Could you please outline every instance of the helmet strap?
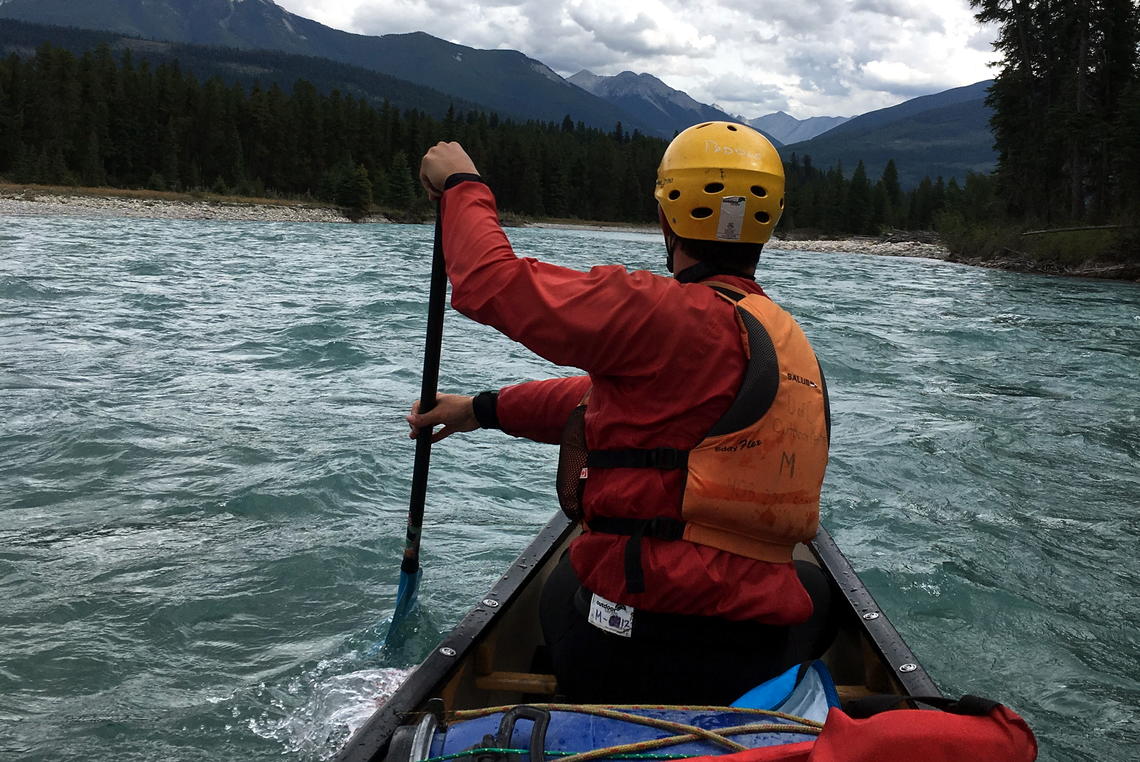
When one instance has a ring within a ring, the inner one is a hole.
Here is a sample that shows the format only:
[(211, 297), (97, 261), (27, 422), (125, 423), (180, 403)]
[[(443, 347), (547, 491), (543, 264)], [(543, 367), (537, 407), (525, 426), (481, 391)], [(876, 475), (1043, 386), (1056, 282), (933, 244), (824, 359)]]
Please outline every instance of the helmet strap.
[[(718, 275), (724, 275), (743, 278), (755, 281), (754, 275), (748, 275), (736, 270), (720, 267), (704, 262), (699, 262), (676, 274), (675, 279), (682, 283), (696, 283)], [(670, 261), (672, 253), (670, 249)]]
[(671, 227), (662, 208), (658, 205), (658, 212), (659, 222), (662, 230), (666, 252), (666, 265), (668, 272), (673, 273), (674, 269), (674, 252), (678, 241), (678, 237), (674, 232)]

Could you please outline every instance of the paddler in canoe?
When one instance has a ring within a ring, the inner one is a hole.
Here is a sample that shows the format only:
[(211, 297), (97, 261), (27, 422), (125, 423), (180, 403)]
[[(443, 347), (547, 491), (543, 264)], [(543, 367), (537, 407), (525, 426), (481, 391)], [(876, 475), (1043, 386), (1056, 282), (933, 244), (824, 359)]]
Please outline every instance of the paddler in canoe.
[(687, 129), (672, 141), (662, 159), (655, 189), (670, 278), (613, 264), (581, 272), (515, 255), (500, 225), (494, 197), (461, 145), (441, 142), (425, 154), (420, 179), (441, 210), (443, 251), (455, 309), (472, 319), (491, 326), (555, 364), (582, 369), (583, 375), (525, 383), (471, 396), (440, 394), (432, 411), (408, 415), (413, 434), (440, 426), (433, 440), (478, 428), (497, 428), (512, 435), (561, 446), (558, 480), (559, 503), (584, 528), (543, 588), (540, 619), (561, 694), (576, 702), (728, 704), (767, 679), (823, 654), (834, 636), (830, 584), (816, 565), (792, 559), (792, 547), (815, 537), (831, 427), (826, 382), (810, 343), (795, 320), (769, 298), (755, 278), (760, 255), (785, 207), (782, 161), (766, 138), (745, 125), (713, 121)]

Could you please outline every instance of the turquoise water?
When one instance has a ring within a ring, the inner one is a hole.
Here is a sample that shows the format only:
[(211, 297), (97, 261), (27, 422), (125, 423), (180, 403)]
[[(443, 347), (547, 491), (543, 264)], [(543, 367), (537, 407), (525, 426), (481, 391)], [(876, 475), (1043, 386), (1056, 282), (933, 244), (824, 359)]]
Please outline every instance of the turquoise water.
[[(0, 216), (0, 759), (215, 760), (326, 757), (431, 644), (496, 578), (552, 511), (552, 449), (485, 431), (451, 439), (436, 448), (425, 530), (425, 566), (417, 635), (398, 653), (376, 651), (395, 597), (412, 451), (402, 416), (418, 391), (431, 227), (188, 222)], [(824, 520), (892, 619), (946, 693), (971, 692), (1007, 701), (1032, 721), (1046, 760), (1128, 759), (1140, 741), (1140, 633), (1137, 598), (1140, 483), (1140, 290), (1133, 284), (1028, 276), (921, 260), (769, 251), (760, 277), (772, 295), (800, 318), (823, 360), (833, 395), (834, 443), (824, 502)], [(447, 319), (441, 389), (473, 391), (560, 372), (494, 333), (451, 312)], [(510, 233), (520, 251), (574, 267), (618, 261), (661, 271), (662, 248), (652, 235), (518, 229)]]

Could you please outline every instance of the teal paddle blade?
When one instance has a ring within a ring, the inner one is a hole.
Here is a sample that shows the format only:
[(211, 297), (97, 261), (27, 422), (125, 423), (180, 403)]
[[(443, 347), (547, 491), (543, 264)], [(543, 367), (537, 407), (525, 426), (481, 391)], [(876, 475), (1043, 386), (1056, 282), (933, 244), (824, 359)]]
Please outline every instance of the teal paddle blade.
[(419, 581), (422, 575), (422, 567), (411, 573), (401, 571), (395, 607), (389, 629), (387, 641), (391, 641), (393, 635), (417, 606)]

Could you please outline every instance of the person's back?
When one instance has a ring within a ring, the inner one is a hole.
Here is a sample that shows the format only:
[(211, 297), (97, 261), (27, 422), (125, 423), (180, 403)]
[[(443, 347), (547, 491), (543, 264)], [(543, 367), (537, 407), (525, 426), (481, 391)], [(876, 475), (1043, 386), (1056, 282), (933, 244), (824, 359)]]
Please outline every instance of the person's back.
[[(581, 368), (588, 376), (526, 383), (470, 398), (445, 396), (436, 412), (408, 418), (414, 429), (444, 423), (449, 433), (482, 425), (540, 441), (563, 442), (562, 497), (583, 519), (584, 531), (543, 592), (543, 623), (561, 689), (578, 700), (726, 702), (782, 668), (816, 654), (826, 638), (826, 585), (817, 571), (791, 564), (790, 546), (813, 535), (826, 452), (826, 395), (821, 371), (794, 321), (770, 302), (751, 278), (759, 252), (782, 208), (782, 174), (772, 171), (774, 151), (761, 136), (735, 124), (711, 123), (695, 140), (675, 139), (662, 163), (657, 192), (674, 280), (610, 265), (581, 273), (514, 256), (500, 227), (490, 192), (454, 152), (459, 147), (440, 145), (425, 157), (423, 175), (429, 191), (443, 190), (444, 249), (457, 310), (493, 326), (555, 363)], [(738, 166), (702, 182), (695, 143), (722, 152), (721, 135), (754, 141), (731, 156)], [(793, 513), (797, 537), (772, 534)], [(663, 669), (682, 679), (662, 681)], [(721, 440), (707, 439), (719, 425)]]

